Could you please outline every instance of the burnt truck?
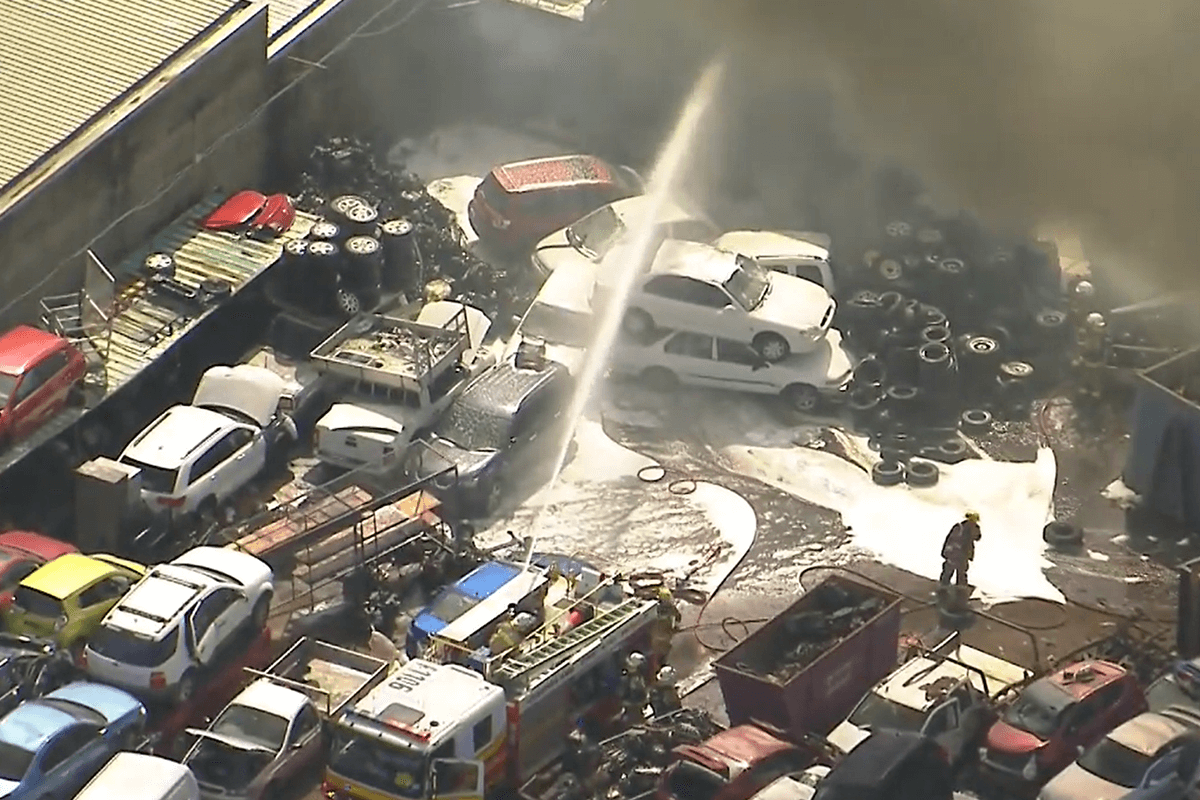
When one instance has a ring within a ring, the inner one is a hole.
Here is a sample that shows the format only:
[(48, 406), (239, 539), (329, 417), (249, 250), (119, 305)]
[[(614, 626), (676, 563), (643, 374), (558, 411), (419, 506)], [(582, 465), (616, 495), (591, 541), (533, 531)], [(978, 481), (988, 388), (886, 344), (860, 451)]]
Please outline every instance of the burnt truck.
[(193, 772), (204, 795), (273, 799), (287, 782), (322, 759), (328, 746), (323, 722), (337, 716), (384, 680), (391, 667), (389, 662), (308, 637), (300, 639), (264, 671), (245, 670), (256, 678), (224, 707), (206, 730), (189, 729), (187, 733), (195, 740), (182, 760)]
[(756, 724), (785, 733), (793, 742), (808, 742), (814, 736), (824, 736), (843, 720), (869, 689), (897, 666), (901, 613), (900, 595), (841, 576), (831, 576), (804, 594), (798, 601), (717, 659), (713, 664), (731, 725)]

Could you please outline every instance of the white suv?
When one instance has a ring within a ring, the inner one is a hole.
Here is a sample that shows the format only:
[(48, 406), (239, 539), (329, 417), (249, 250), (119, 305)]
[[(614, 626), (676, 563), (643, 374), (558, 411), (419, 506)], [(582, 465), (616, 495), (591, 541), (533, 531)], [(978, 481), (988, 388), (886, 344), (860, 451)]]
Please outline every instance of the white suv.
[(205, 669), (213, 666), (243, 631), (260, 631), (266, 624), (274, 586), (271, 567), (253, 556), (230, 548), (197, 547), (169, 563), (152, 568), (107, 614), (85, 648), (83, 658), (89, 676), (144, 696), (167, 696), (183, 701), (193, 694)]
[(216, 366), (206, 371), (198, 386), (192, 404), (171, 407), (132, 440), (118, 460), (141, 470), (142, 498), (153, 510), (179, 515), (195, 513), (214, 517), (220, 505), (260, 473), (267, 463), (269, 453), (277, 444), (296, 439), (295, 425), (279, 406), (288, 389), (284, 379), (270, 370), (252, 365)]

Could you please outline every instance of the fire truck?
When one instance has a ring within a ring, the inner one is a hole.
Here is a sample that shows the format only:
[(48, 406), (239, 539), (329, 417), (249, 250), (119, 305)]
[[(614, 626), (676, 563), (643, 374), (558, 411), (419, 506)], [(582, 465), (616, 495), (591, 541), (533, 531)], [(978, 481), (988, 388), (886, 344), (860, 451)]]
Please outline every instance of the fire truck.
[[(562, 754), (571, 731), (584, 722), (599, 724), (616, 716), (621, 667), (628, 653), (645, 647), (657, 613), (656, 602), (630, 596), (608, 578), (586, 591), (578, 582), (558, 579), (536, 595), (546, 603), (541, 625), (513, 646), (493, 656), (486, 646), (465, 648), (436, 634), (420, 659), (412, 660), (331, 722), (333, 740), (322, 792), (328, 800), (431, 800), (441, 798), (476, 800), (519, 786)], [(494, 613), (480, 608), (480, 618)], [(509, 607), (530, 607), (520, 602)]]

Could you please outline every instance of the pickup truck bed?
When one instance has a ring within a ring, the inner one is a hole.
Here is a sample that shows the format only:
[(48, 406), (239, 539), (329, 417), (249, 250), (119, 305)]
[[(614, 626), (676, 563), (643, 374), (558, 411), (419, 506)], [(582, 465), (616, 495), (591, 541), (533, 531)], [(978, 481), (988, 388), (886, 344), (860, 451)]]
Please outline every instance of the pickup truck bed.
[(378, 658), (339, 647), (317, 639), (306, 637), (299, 640), (262, 673), (262, 677), (272, 678), (287, 686), (303, 691), (310, 695), (320, 711), (327, 716), (335, 716), (348, 705), (354, 703), (382, 681), (390, 669), (390, 664)]

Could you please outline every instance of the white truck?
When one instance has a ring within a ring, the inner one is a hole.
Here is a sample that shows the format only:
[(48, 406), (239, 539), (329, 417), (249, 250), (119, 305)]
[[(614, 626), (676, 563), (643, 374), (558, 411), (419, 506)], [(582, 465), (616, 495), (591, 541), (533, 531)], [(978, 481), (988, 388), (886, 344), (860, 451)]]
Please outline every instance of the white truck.
[(346, 395), (318, 420), (315, 427), (315, 453), (319, 460), (336, 467), (382, 473), (398, 467), (413, 436), (432, 425), (472, 379), (494, 362), (481, 345), (492, 323), (480, 309), (449, 301), (438, 301), (424, 306), (415, 321), (376, 314), (361, 316), (343, 326), (312, 352), (312, 362), (321, 374), (338, 379)]
[(321, 758), (325, 750), (324, 721), (338, 715), (382, 682), (392, 665), (385, 661), (311, 638), (302, 638), (264, 671), (247, 670), (258, 677), (226, 706), (206, 730), (189, 729), (187, 733), (196, 739), (182, 761), (195, 774), (203, 800), (273, 800), (292, 777)]

